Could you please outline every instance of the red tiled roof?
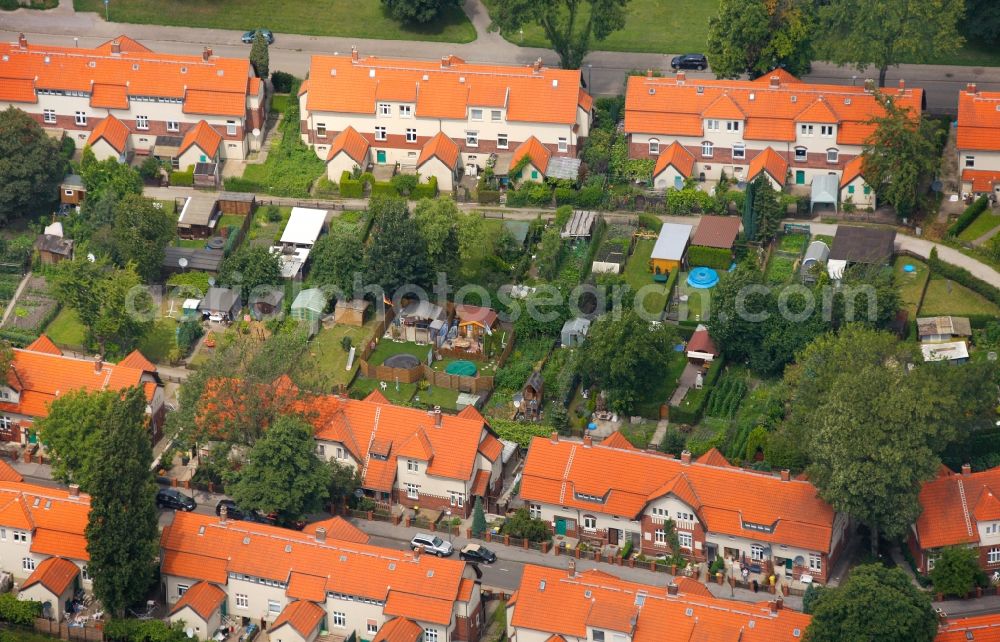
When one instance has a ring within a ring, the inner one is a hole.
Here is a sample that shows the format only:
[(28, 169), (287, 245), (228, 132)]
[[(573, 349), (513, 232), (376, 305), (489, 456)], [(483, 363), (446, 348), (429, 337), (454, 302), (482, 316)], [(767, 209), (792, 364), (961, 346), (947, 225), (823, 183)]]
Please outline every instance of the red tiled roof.
[(434, 458), (434, 451), (426, 432), (423, 427), (418, 427), (414, 433), (400, 445), (397, 456), (411, 458), (429, 462)]
[(449, 137), (442, 132), (440, 132), (425, 143), (416, 164), (417, 169), (432, 158), (437, 158), (449, 168), (454, 170), (457, 165), (459, 160), (460, 152), (458, 145)]
[(384, 607), (384, 614), (393, 616), (410, 617), (415, 617), (420, 620), (440, 624), (448, 624), (452, 621), (453, 599), (458, 594), (456, 589), (456, 594), (448, 598), (438, 598), (410, 592), (390, 591)]
[[(491, 434), (486, 434), (479, 445), (478, 452), (491, 462), (497, 461), (503, 451), (503, 444), (495, 437)], [(471, 408), (471, 405), (466, 408)]]
[(89, 559), (84, 532), (88, 521), (90, 498), (85, 493), (73, 498), (68, 490), (35, 485), (30, 483), (0, 480), (0, 526), (34, 532), (29, 550), (36, 553), (85, 561)]
[(286, 595), (291, 598), (308, 600), (315, 602), (324, 602), (326, 594), (325, 588), (326, 584), (326, 578), (301, 572), (293, 571), (290, 575), (286, 591)]
[(0, 77), (0, 100), (7, 102), (36, 103), (37, 97), (32, 79), (21, 79)]
[(106, 55), (111, 53), (113, 49), (113, 45), (117, 42), (120, 52), (131, 53), (151, 52), (151, 50), (137, 41), (123, 34), (117, 37), (103, 43), (95, 48), (95, 51), (98, 51)]
[(22, 585), (22, 591), (36, 584), (40, 584), (56, 596), (61, 596), (80, 573), (79, 567), (74, 563), (59, 557), (49, 557), (41, 562)]
[(534, 136), (530, 136), (527, 140), (519, 145), (514, 151), (510, 164), (510, 168), (514, 167), (526, 156), (530, 158), (531, 164), (535, 166), (540, 172), (545, 173), (552, 153)]
[(775, 151), (769, 146), (759, 153), (751, 160), (747, 177), (747, 181), (752, 181), (762, 172), (769, 174), (779, 185), (783, 185), (786, 181), (788, 169), (788, 163), (786, 159)]
[(26, 346), (24, 350), (35, 352), (40, 352), (62, 356), (63, 354), (61, 350), (44, 334), (42, 334), (34, 341)]
[(957, 137), (957, 146), (960, 151), (965, 150), (1000, 151), (1000, 92), (983, 92), (971, 93), (962, 90), (959, 94)]
[(746, 114), (729, 95), (728, 92), (724, 92), (705, 108), (701, 115), (704, 118), (711, 118), (733, 120), (745, 120)]
[(358, 164), (363, 165), (371, 147), (367, 140), (352, 127), (349, 126), (336, 136), (332, 142), (327, 158), (328, 162), (340, 153), (344, 153)]
[(602, 445), (611, 448), (623, 449), (624, 450), (638, 450), (621, 432), (616, 430), (599, 443)]
[(593, 104), (593, 97), (582, 88), (581, 88), (579, 92), (578, 106), (588, 112), (590, 112), (592, 108)]
[(328, 538), (346, 542), (368, 543), (370, 539), (367, 533), (356, 527), (345, 519), (341, 517), (332, 517), (332, 518), (311, 523), (306, 526), (303, 530), (304, 533), (315, 535), (318, 528), (324, 528)]
[(585, 102), (581, 97), (580, 71), (542, 67), (536, 71), (530, 66), (510, 66), (470, 64), (455, 56), (448, 57), (446, 61), (426, 61), (365, 57), (314, 55), (311, 62), (306, 108), (310, 111), (374, 114), (379, 101), (413, 103), (417, 118), (442, 119), (467, 119), (471, 107), (506, 108), (506, 121), (575, 124), (578, 106)]
[(485, 497), (488, 491), (491, 473), (487, 470), (480, 470), (477, 473), (470, 492), (471, 496)]
[(840, 186), (842, 188), (846, 186), (856, 178), (863, 175), (863, 168), (864, 160), (863, 156), (859, 155), (849, 161), (845, 166), (841, 177)]
[(204, 620), (208, 620), (215, 612), (219, 610), (226, 598), (226, 592), (214, 585), (203, 581), (197, 583), (190, 587), (171, 609), (170, 613), (175, 614), (185, 607), (189, 607), (200, 617)]
[(774, 70), (757, 78), (752, 82), (759, 84), (770, 84), (773, 79), (777, 79), (781, 85), (792, 84), (799, 84), (803, 82), (798, 78), (783, 68), (775, 68)]
[(417, 642), (422, 638), (423, 630), (418, 624), (406, 618), (397, 617), (384, 624), (378, 632), (372, 642)]
[(116, 109), (126, 109), (130, 106), (126, 86), (115, 84), (94, 84), (91, 93), (90, 105), (94, 107)]
[(701, 456), (697, 458), (696, 462), (702, 464), (719, 467), (734, 467), (717, 448), (713, 447)]
[(137, 369), (146, 372), (156, 373), (157, 369), (156, 365), (147, 359), (140, 351), (135, 349), (117, 365)]
[(4, 461), (0, 460), (0, 481), (7, 482), (22, 482), (24, 477), (12, 467)]
[(691, 240), (691, 245), (704, 246), (725, 249), (731, 249), (739, 233), (740, 225), (740, 218), (735, 216), (718, 216), (706, 215), (701, 218)]
[(531, 630), (567, 639), (588, 638), (588, 627), (626, 634), (634, 642), (688, 642), (695, 640), (718, 642), (795, 642), (801, 639), (810, 620), (809, 616), (787, 609), (772, 613), (767, 603), (733, 605), (730, 601), (711, 597), (704, 588), (691, 581), (678, 582), (678, 595), (669, 595), (665, 587), (625, 581), (606, 573), (589, 571), (568, 576), (565, 570), (527, 565), (524, 570), (514, 606), (508, 605), (513, 630)]
[[(612, 448), (599, 444), (588, 448), (577, 442), (536, 437), (532, 441), (524, 467), (520, 494), (525, 501), (577, 508), (630, 519), (637, 519), (650, 501), (672, 493), (693, 507), (706, 531), (801, 547), (827, 553), (831, 546), (834, 512), (818, 495), (812, 484), (795, 481), (782, 481), (778, 477), (727, 467), (718, 467), (697, 463), (685, 464), (678, 460), (650, 453)], [(744, 528), (746, 523), (774, 525), (770, 533)], [(580, 498), (579, 494), (605, 498), (602, 504)]]
[(978, 520), (991, 521), (1000, 519), (1000, 501), (996, 498), (1000, 492), (1000, 466), (988, 470), (962, 475), (945, 470), (936, 478), (923, 484), (920, 494), (921, 513), (915, 525), (918, 543), (924, 550), (955, 545), (979, 543)]
[(380, 404), (390, 404), (389, 400), (378, 390), (374, 390), (365, 397), (364, 396), (364, 401)]
[(456, 306), (455, 311), (460, 325), (473, 324), (492, 327), (496, 324), (498, 317), (497, 313), (492, 308), (461, 304)]
[(935, 638), (935, 642), (1000, 642), (1000, 614), (991, 614), (951, 618), (939, 626), (938, 632)]
[(1000, 183), (1000, 170), (985, 170), (963, 169), (962, 176), (962, 181), (972, 183), (973, 192), (981, 193), (986, 192), (991, 192), (996, 184)]
[(664, 171), (667, 167), (672, 166), (683, 176), (687, 178), (692, 175), (695, 159), (691, 153), (676, 141), (675, 141), (659, 154), (652, 176), (657, 176)]
[(709, 331), (705, 326), (701, 325), (695, 331), (692, 335), (687, 345), (687, 352), (695, 352), (712, 354), (717, 356), (719, 351), (711, 337)]
[(124, 153), (130, 131), (127, 126), (118, 119), (112, 115), (109, 115), (98, 123), (92, 132), (88, 140), (88, 145), (92, 146), (98, 141), (103, 139), (115, 150), (120, 153)]
[(322, 608), (310, 601), (304, 600), (298, 600), (287, 605), (273, 622), (270, 629), (273, 631), (284, 625), (289, 625), (303, 637), (308, 639), (324, 619), (326, 614)]
[(197, 124), (186, 133), (179, 148), (178, 155), (182, 154), (193, 146), (196, 146), (208, 156), (213, 157), (219, 149), (219, 147), (222, 143), (223, 137), (204, 120), (200, 120)]

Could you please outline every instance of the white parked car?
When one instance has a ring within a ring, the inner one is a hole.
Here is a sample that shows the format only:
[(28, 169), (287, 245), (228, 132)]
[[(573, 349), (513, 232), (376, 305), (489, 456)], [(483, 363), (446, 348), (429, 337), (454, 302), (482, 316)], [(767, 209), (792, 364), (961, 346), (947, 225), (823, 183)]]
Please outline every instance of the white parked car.
[(439, 537), (431, 534), (419, 533), (412, 538), (410, 543), (411, 549), (416, 550), (421, 547), (428, 553), (441, 557), (449, 556), (453, 554), (454, 550), (451, 543), (443, 540)]

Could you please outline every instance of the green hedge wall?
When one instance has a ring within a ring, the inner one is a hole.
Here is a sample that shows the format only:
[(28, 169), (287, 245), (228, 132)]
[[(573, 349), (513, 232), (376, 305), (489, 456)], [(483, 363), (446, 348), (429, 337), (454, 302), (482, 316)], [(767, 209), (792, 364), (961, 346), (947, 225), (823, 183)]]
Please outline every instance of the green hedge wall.
[(478, 202), (481, 204), (496, 204), (500, 202), (500, 192), (497, 190), (488, 190), (480, 189), (478, 192)]
[(419, 200), (425, 198), (434, 198), (438, 192), (438, 182), (436, 177), (431, 176), (427, 183), (418, 183), (413, 189), (410, 194), (410, 198), (413, 200)]
[(963, 268), (952, 265), (943, 261), (938, 258), (936, 250), (933, 250), (928, 260), (928, 264), (932, 272), (957, 282), (981, 295), (995, 304), (1000, 306), (1000, 290), (986, 282), (976, 277)]
[(984, 194), (971, 204), (948, 229), (948, 234), (952, 236), (957, 236), (969, 226), (981, 213), (985, 211), (988, 205), (988, 198)]
[(193, 186), (193, 170), (186, 171), (174, 171), (170, 173), (170, 183), (172, 186), (187, 187)]
[(351, 173), (345, 170), (342, 174), (339, 185), (340, 195), (345, 198), (362, 198), (364, 193), (364, 183), (359, 179), (353, 179)]
[(670, 406), (669, 413), (671, 423), (681, 423), (691, 425), (697, 424), (702, 416), (715, 384), (724, 368), (724, 362), (721, 356), (713, 361), (704, 380), (702, 392), (696, 405), (688, 408)]
[(267, 190), (255, 181), (239, 177), (230, 177), (225, 179), (224, 180), (224, 188), (229, 191), (238, 192), (263, 192)]
[(730, 250), (703, 246), (693, 246), (688, 249), (687, 259), (689, 264), (696, 267), (701, 266), (722, 270), (728, 269), (732, 262), (732, 255)]
[(373, 196), (377, 195), (398, 196), (398, 190), (391, 182), (371, 182), (371, 195)]

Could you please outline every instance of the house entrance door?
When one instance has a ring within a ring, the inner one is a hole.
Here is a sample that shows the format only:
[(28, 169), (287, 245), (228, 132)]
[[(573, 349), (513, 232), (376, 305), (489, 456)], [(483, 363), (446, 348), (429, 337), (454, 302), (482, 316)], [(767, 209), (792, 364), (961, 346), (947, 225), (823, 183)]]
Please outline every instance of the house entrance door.
[(565, 536), (567, 531), (567, 524), (565, 519), (560, 517), (555, 517), (555, 529), (556, 535), (560, 535)]
[(612, 528), (608, 530), (608, 540), (609, 544), (613, 545), (617, 545), (619, 541), (620, 533), (619, 529)]
[(376, 150), (376, 162), (379, 164), (385, 164), (387, 160), (386, 150)]
[(805, 174), (803, 170), (796, 170), (795, 175), (795, 182), (797, 185), (801, 185), (805, 184)]

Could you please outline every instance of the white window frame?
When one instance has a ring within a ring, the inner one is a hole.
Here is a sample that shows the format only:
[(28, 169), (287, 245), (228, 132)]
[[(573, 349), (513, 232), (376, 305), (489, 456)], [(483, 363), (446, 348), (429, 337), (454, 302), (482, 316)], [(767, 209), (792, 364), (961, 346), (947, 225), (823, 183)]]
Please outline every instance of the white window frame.
[(504, 133), (497, 133), (497, 149), (509, 149), (509, 139), (508, 134)]
[(378, 103), (378, 112), (379, 116), (391, 116), (392, 110), (390, 103)]
[(75, 124), (78, 126), (83, 127), (87, 126), (87, 122), (88, 118), (86, 112), (80, 111), (75, 111)]
[(316, 449), (317, 455), (325, 459), (325, 445), (321, 444), (317, 444)]
[(415, 460), (411, 459), (407, 459), (407, 472), (419, 472), (419, 463)]
[(375, 126), (374, 130), (375, 140), (378, 141), (387, 141), (387, 128), (384, 126)]
[(834, 164), (839, 162), (839, 150), (835, 148), (831, 148), (826, 150), (826, 157), (827, 163)]
[(591, 532), (595, 532), (597, 529), (597, 521), (595, 516), (589, 515), (584, 515), (582, 521), (582, 527), (584, 531)]
[(465, 495), (461, 493), (454, 491), (449, 491), (449, 497), (450, 505), (454, 507), (463, 508), (464, 504)]
[(741, 128), (741, 121), (726, 121), (726, 131), (732, 133), (738, 133)]
[(657, 545), (667, 545), (666, 532), (664, 529), (658, 529), (654, 531), (654, 543)]
[(417, 142), (417, 132), (416, 128), (407, 128), (405, 131), (405, 141), (408, 143), (413, 143)]
[(568, 139), (565, 137), (559, 137), (557, 141), (557, 148), (559, 152), (563, 153), (568, 152)]
[(338, 446), (336, 449), (336, 458), (339, 459), (345, 459), (345, 452), (344, 448)]
[(822, 556), (818, 554), (811, 554), (810, 553), (808, 563), (810, 571), (818, 572), (822, 572)]
[(189, 589), (191, 585), (183, 584), (177, 584), (176, 587), (178, 597), (182, 597)]
[(238, 593), (234, 597), (234, 601), (236, 608), (243, 609), (249, 609), (249, 599), (247, 595)]
[(993, 548), (989, 550), (987, 556), (987, 563), (993, 564), (1000, 563), (1000, 548)]
[(235, 136), (237, 133), (237, 122), (234, 120), (226, 120), (226, 131), (227, 135), (231, 136)]
[(605, 631), (597, 629), (593, 629), (593, 636), (594, 642), (605, 642)]
[(491, 122), (502, 122), (502, 110), (491, 110)]
[(408, 499), (419, 499), (419, 490), (420, 486), (416, 484), (411, 483), (407, 483), (405, 486), (406, 495)]
[(752, 560), (757, 561), (764, 561), (764, 546), (760, 544), (751, 544), (750, 549), (750, 556)]
[(719, 131), (720, 125), (720, 121), (717, 119), (708, 119), (705, 121), (706, 125), (705, 126), (707, 131), (711, 131), (714, 132)]
[(34, 559), (30, 557), (23, 557), (22, 560), (22, 569), (25, 571), (34, 571), (36, 567), (36, 564)]
[(413, 118), (413, 109), (412, 105), (408, 104), (399, 104), (399, 116), (402, 118)]
[(268, 599), (267, 603), (268, 605), (268, 613), (280, 613), (281, 609), (281, 604), (278, 600)]
[(321, 138), (325, 138), (327, 133), (326, 123), (316, 123), (316, 133), (317, 137)]
[(367, 633), (372, 635), (377, 634), (378, 630), (378, 624), (376, 620), (368, 620), (366, 624), (366, 629)]
[(680, 531), (677, 533), (678, 537), (678, 541), (680, 548), (684, 549), (693, 550), (693, 535), (689, 532)]
[(137, 130), (149, 130), (149, 120), (148, 116), (142, 115), (136, 115), (136, 126), (135, 124)]
[(465, 131), (466, 146), (471, 147), (478, 147), (479, 143), (479, 131)]
[(56, 113), (54, 109), (43, 109), (43, 120), (45, 123), (52, 124), (56, 123), (57, 121)]
[(794, 160), (798, 162), (804, 162), (808, 160), (808, 149), (804, 147), (799, 146), (794, 149)]
[(28, 543), (28, 533), (24, 531), (14, 530), (13, 533), (13, 542)]
[(180, 123), (177, 121), (172, 121), (168, 120), (166, 123), (166, 130), (169, 132), (179, 132), (180, 128)]
[(814, 126), (811, 124), (800, 124), (800, 135), (805, 136), (814, 136)]
[(6, 541), (7, 539), (7, 533), (6, 528), (0, 528), (0, 541)]
[(540, 504), (529, 504), (529, 515), (531, 518), (540, 519), (542, 512), (542, 508)]
[(470, 111), (470, 120), (477, 121), (483, 121), (483, 110), (480, 108), (471, 108)]
[(335, 611), (331, 613), (331, 626), (338, 628), (346, 628), (347, 624), (346, 619), (346, 613), (342, 612)]
[(438, 631), (435, 629), (425, 628), (423, 634), (423, 642), (438, 642)]
[(964, 167), (969, 168), (975, 168), (975, 155), (966, 155), (964, 158)]
[(660, 143), (659, 139), (652, 138), (648, 140), (648, 153), (651, 155), (659, 155), (660, 151)]
[(732, 155), (734, 160), (745, 160), (746, 156), (746, 149), (745, 144), (741, 143), (734, 143), (732, 151)]
[(701, 144), (701, 149), (702, 157), (709, 158), (713, 157), (714, 153), (714, 144), (710, 142), (706, 141)]
[(823, 137), (833, 137), (834, 133), (834, 129), (833, 125), (820, 125), (820, 135)]

